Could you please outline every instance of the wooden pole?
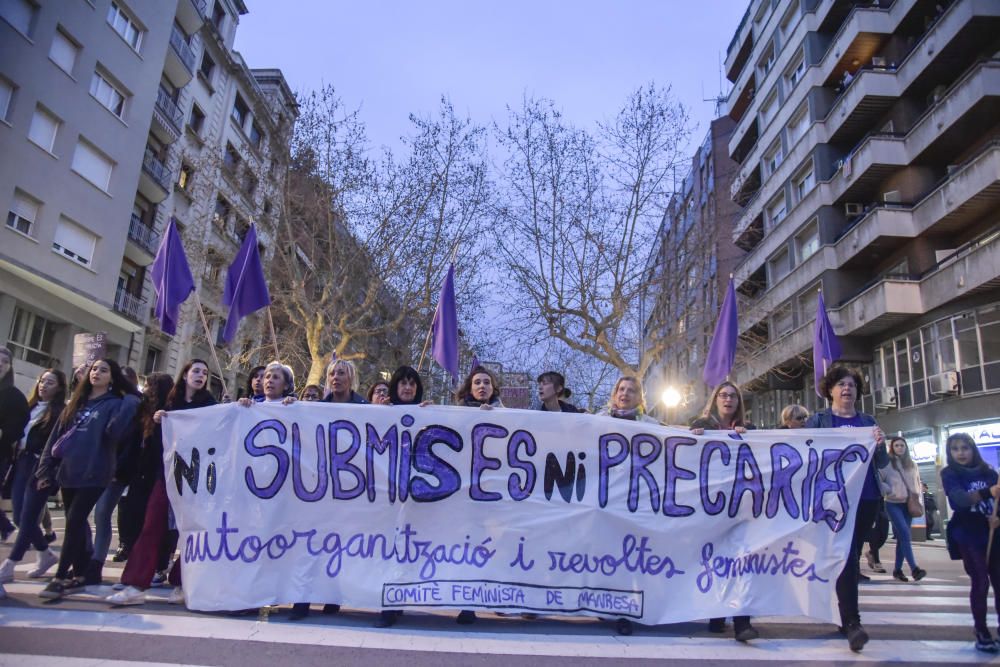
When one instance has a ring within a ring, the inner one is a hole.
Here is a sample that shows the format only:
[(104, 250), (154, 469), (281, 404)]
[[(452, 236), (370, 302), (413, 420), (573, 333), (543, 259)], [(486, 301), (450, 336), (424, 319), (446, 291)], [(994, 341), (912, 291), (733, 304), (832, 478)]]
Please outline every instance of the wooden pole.
[(195, 301), (205, 333), (210, 352), (213, 360), (219, 373), (219, 377), (222, 385), (224, 395), (229, 395), (228, 389), (222, 368), (215, 347), (203, 308), (200, 299), (197, 289), (194, 292)]
[(275, 360), (281, 363), (279, 350), (276, 335), (272, 314), (271, 307), (269, 304), (266, 309), (267, 311), (267, 316), (270, 332), (275, 352)]
[(437, 309), (436, 307), (434, 316), (432, 319), (432, 323), (428, 330), (422, 352), (418, 363), (417, 372), (421, 372), (422, 365), (424, 361), (430, 342), (433, 329), (433, 322), (437, 315)]

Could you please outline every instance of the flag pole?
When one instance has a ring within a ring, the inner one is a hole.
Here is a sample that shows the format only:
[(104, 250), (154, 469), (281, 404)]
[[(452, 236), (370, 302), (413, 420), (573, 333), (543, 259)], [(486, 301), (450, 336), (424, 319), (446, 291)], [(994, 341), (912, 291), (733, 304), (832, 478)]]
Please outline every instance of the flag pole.
[(197, 309), (199, 313), (201, 321), (203, 325), (210, 352), (213, 360), (219, 373), (220, 381), (221, 381), (224, 395), (229, 395), (227, 385), (211, 334), (198, 292), (196, 289), (193, 293)]
[(280, 356), (272, 314), (271, 307), (269, 304), (266, 308), (269, 327), (275, 352), (275, 360), (280, 363)]

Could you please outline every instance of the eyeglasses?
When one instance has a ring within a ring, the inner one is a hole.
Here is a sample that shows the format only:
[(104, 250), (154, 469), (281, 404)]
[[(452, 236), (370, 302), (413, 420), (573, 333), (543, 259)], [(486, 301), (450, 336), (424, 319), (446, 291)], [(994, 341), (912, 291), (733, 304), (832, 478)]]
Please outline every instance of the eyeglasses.
[(799, 421), (806, 421), (808, 417), (805, 415), (801, 415), (793, 417), (794, 420)]
[(722, 399), (737, 399), (738, 395), (734, 393), (720, 392), (717, 396)]
[(387, 395), (389, 394), (389, 390), (385, 388), (379, 388), (372, 392), (376, 395)]

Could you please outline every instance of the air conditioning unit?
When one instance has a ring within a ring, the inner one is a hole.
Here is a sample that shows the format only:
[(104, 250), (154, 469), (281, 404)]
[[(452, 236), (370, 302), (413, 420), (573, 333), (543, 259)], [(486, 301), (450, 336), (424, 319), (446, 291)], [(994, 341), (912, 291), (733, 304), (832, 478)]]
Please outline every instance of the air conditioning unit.
[(872, 59), (872, 66), (875, 68), (883, 68), (883, 69), (887, 67), (887, 58), (880, 56), (873, 56)]
[(931, 376), (928, 378), (930, 393), (937, 396), (958, 395), (960, 387), (958, 371), (948, 371), (946, 372)]
[(883, 196), (883, 201), (887, 204), (898, 204), (902, 202), (902, 197), (900, 191), (886, 191)]
[(862, 214), (864, 210), (864, 206), (860, 203), (845, 203), (845, 212), (846, 216), (851, 217), (857, 216)]
[(875, 392), (875, 403), (876, 407), (884, 409), (894, 408), (898, 406), (897, 397), (897, 392), (895, 387), (885, 387)]

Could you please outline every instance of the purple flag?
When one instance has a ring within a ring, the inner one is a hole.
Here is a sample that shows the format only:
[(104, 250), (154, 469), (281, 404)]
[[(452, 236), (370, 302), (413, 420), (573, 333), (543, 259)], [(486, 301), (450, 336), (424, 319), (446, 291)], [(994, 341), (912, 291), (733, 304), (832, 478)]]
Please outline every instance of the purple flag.
[(457, 315), (454, 286), (454, 268), (451, 264), (442, 287), (432, 326), (433, 343), (432, 350), (432, 357), (446, 370), (450, 373), (454, 381), (458, 381), (459, 367), (459, 348)]
[(839, 341), (828, 318), (822, 293), (820, 291), (818, 299), (814, 333), (813, 350), (814, 378), (816, 394), (823, 398), (819, 390), (820, 382), (831, 364), (840, 358), (842, 353)]
[(238, 254), (228, 270), (223, 297), (223, 305), (231, 306), (222, 338), (228, 344), (234, 337), (241, 319), (271, 303), (257, 244), (255, 225), (251, 224), (244, 238)]
[(150, 272), (156, 297), (155, 316), (160, 322), (161, 330), (166, 334), (175, 335), (176, 331), (179, 307), (195, 289), (194, 281), (185, 255), (182, 243), (172, 217), (161, 240)]
[(735, 359), (735, 353), (738, 334), (737, 304), (733, 280), (731, 276), (726, 295), (722, 305), (710, 348), (703, 371), (703, 378), (708, 387), (714, 387), (726, 380), (732, 369)]

